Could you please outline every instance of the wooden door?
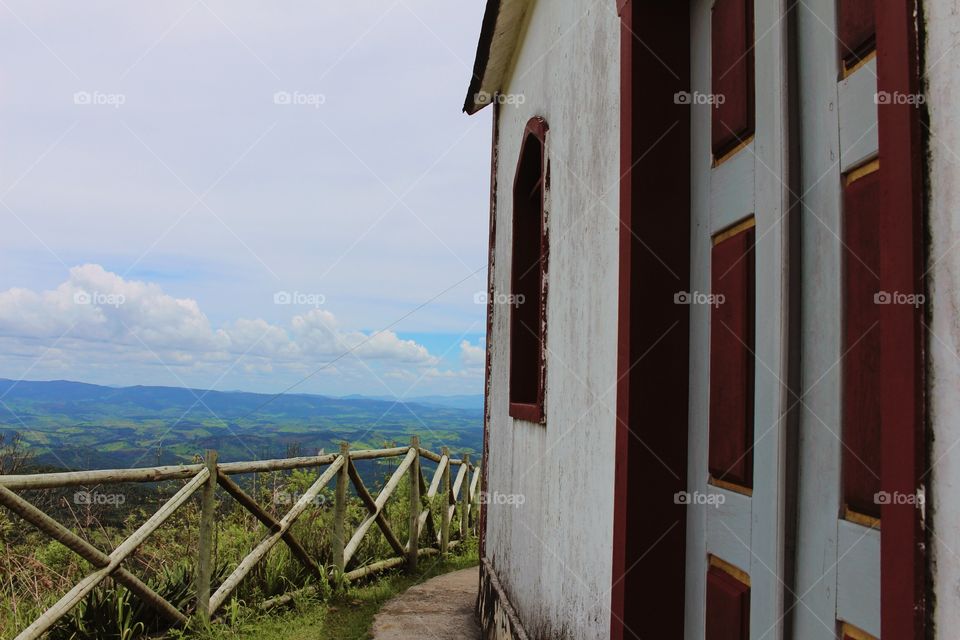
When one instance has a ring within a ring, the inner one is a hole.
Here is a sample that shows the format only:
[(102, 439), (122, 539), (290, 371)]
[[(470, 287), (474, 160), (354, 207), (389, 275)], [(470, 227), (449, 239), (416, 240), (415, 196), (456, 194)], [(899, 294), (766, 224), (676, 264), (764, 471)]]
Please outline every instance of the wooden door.
[(691, 275), (688, 487), (691, 494), (687, 525), (685, 638), (700, 640), (779, 638), (868, 640), (882, 637), (921, 638), (924, 620), (922, 303), (919, 126), (916, 39), (909, 0), (807, 0), (787, 15), (784, 1), (695, 0), (691, 4)]
[(799, 15), (799, 51), (804, 67), (799, 86), (801, 120), (809, 131), (802, 142), (803, 244), (803, 281), (819, 283), (802, 289), (802, 306), (817, 312), (803, 314), (803, 377), (799, 453), (797, 574), (795, 591), (802, 595), (794, 613), (797, 637), (816, 639), (851, 638), (880, 637), (880, 504), (874, 499), (880, 490), (880, 306), (874, 302), (880, 288), (878, 203), (881, 173), (878, 161), (877, 85), (873, 2), (846, 0), (814, 0)]
[(786, 143), (788, 131), (785, 3), (744, 0), (697, 0), (692, 3), (691, 49), (692, 175), (690, 430), (688, 487), (692, 497), (688, 514), (686, 639), (783, 638), (790, 557), (786, 548), (787, 484), (790, 280), (788, 216), (791, 194)]

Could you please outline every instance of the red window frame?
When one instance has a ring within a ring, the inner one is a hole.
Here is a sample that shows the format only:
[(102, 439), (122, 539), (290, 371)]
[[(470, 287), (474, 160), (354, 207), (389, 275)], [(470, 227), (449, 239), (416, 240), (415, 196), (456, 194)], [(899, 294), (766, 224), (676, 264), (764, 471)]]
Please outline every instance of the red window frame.
[(548, 250), (546, 199), (549, 186), (549, 167), (546, 142), (548, 125), (542, 117), (533, 117), (527, 124), (524, 130), (513, 188), (513, 228), (511, 267), (510, 326), (510, 350), (509, 415), (517, 419), (540, 423), (545, 423), (546, 329), (546, 278)]

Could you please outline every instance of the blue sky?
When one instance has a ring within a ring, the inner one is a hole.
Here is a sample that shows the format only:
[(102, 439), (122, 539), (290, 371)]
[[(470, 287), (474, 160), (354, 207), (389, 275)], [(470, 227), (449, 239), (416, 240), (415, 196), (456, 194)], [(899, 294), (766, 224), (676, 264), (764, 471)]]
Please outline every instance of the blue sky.
[[(484, 3), (401, 0), (370, 3), (260, 3), (196, 0), (143, 3), (5, 0), (0, 25), (7, 62), (0, 71), (0, 213), (5, 223), (0, 239), (0, 377), (36, 379), (64, 378), (109, 384), (160, 384), (275, 392), (296, 384), (302, 392), (388, 394), (481, 393), (484, 308), (473, 299), (486, 285), (490, 113), (468, 117), (459, 112), (470, 76)], [(411, 311), (459, 281), (459, 285), (411, 315)]]

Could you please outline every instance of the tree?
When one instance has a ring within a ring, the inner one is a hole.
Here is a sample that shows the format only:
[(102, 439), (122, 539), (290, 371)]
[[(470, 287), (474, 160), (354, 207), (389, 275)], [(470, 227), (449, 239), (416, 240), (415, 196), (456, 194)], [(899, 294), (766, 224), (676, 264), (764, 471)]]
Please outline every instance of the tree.
[(31, 461), (32, 455), (22, 438), (21, 434), (17, 433), (8, 434), (0, 432), (0, 475), (6, 475), (18, 473)]

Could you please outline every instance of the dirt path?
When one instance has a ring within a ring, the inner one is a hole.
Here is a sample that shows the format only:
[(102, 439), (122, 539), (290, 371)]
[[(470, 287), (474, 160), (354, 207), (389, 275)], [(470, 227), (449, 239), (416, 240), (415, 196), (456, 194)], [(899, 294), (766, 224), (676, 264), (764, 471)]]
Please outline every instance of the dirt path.
[(439, 576), (411, 588), (387, 602), (376, 616), (371, 630), (374, 640), (479, 640), (481, 636), (474, 617), (478, 583), (478, 568), (474, 567)]

